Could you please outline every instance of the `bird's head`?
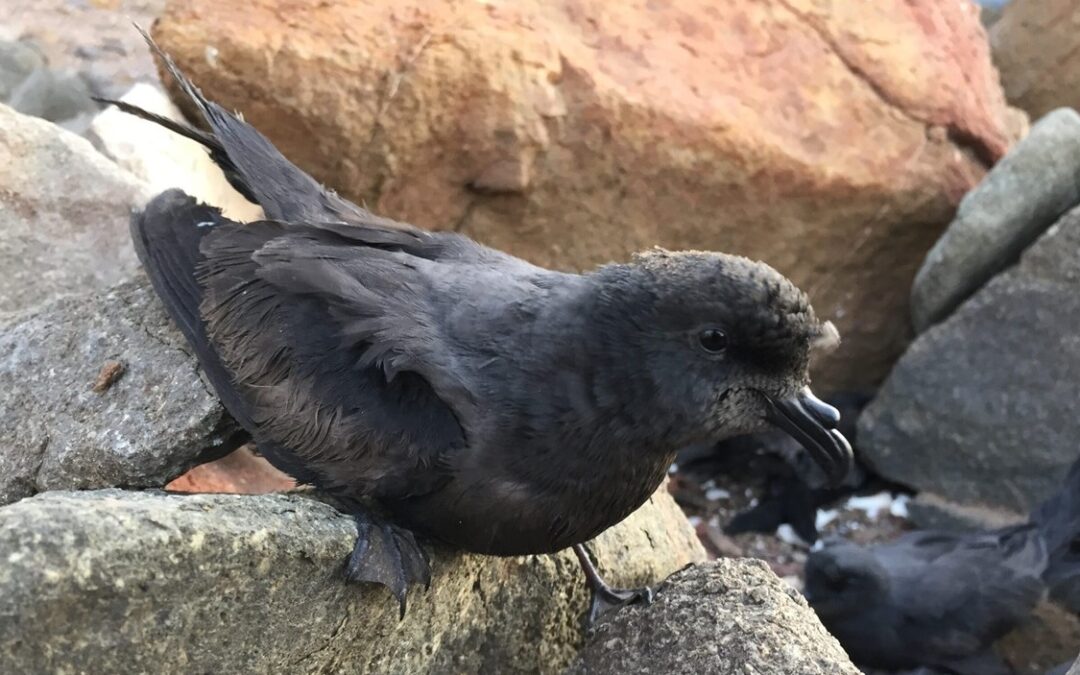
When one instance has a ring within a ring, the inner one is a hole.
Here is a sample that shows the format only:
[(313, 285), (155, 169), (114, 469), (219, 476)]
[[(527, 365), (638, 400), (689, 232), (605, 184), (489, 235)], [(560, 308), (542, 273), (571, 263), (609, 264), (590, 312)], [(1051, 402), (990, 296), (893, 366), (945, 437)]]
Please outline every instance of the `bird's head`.
[(665, 413), (689, 435), (680, 441), (714, 442), (736, 434), (755, 431), (771, 423), (798, 439), (834, 483), (844, 478), (852, 463), (851, 447), (836, 429), (840, 413), (811, 394), (808, 370), (811, 352), (816, 347), (830, 348), (839, 341), (833, 325), (818, 320), (805, 294), (772, 267), (740, 257), (710, 252), (671, 252), (657, 250), (636, 256), (630, 263), (603, 267), (598, 272), (609, 313), (604, 331), (617, 333), (630, 350), (623, 356), (634, 359), (651, 382), (656, 414)]
[(843, 540), (824, 542), (823, 547), (809, 554), (805, 567), (804, 596), (822, 620), (828, 624), (830, 620), (843, 618), (865, 611), (888, 594), (889, 577), (885, 569), (871, 550)]

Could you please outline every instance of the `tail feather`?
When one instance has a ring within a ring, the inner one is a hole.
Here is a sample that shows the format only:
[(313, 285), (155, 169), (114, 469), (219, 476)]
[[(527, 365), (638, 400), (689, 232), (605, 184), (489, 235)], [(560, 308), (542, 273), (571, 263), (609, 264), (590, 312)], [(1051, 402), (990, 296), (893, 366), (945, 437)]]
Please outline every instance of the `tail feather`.
[[(176, 129), (174, 124), (162, 126), (202, 143), (210, 149), (212, 158), (222, 167), (233, 186), (247, 198), (260, 205), (269, 219), (293, 222), (335, 220), (352, 217), (368, 218), (370, 214), (322, 187), (317, 181), (290, 162), (261, 134), (253, 127), (207, 98), (183, 73), (169, 55), (165, 53), (141, 27), (136, 26), (151, 49), (161, 60), (166, 69), (212, 130), (212, 134)], [(129, 105), (120, 109), (148, 120), (162, 123), (151, 114)]]
[(231, 160), (226, 150), (212, 134), (179, 123), (173, 120), (124, 101), (97, 97), (91, 97), (96, 101), (108, 105), (113, 105), (123, 112), (156, 124), (172, 132), (201, 144), (209, 150), (211, 158), (223, 171), (231, 186), (248, 200), (257, 203), (257, 196), (253, 193), (239, 170)]

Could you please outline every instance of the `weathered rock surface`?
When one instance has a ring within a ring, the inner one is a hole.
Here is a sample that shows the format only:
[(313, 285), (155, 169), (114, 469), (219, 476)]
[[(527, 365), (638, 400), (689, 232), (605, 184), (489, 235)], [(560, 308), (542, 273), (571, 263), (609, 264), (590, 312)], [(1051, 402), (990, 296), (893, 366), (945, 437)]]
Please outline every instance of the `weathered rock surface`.
[[(178, 187), (203, 202), (221, 207), (226, 216), (243, 223), (262, 218), (262, 210), (242, 197), (226, 180), (223, 173), (211, 159), (203, 146), (154, 124), (129, 115), (111, 106), (95, 117), (90, 128), (95, 139), (104, 152), (122, 167), (146, 182), (154, 195)], [(141, 82), (124, 95), (121, 100), (185, 125), (189, 124), (160, 88)]]
[[(237, 496), (213, 495), (182, 496), (109, 490), (99, 492), (49, 493), (0, 509), (0, 650), (0, 672), (208, 672), (221, 673), (432, 672), (557, 673), (567, 665), (582, 643), (581, 619), (588, 595), (572, 554), (499, 559), (434, 550), (432, 589), (411, 592), (406, 618), (399, 623), (397, 605), (383, 588), (345, 585), (340, 572), (356, 535), (353, 521), (324, 504), (300, 495)], [(624, 523), (602, 535), (592, 547), (602, 566), (618, 584), (654, 583), (688, 563), (702, 561), (705, 554), (678, 507), (663, 490)]]
[(1030, 129), (1030, 133), (1013, 148), (962, 201), (955, 219), (931, 250), (916, 277), (912, 292), (912, 316), (918, 332), (944, 317), (999, 271), (1016, 260), (1024, 249), (1067, 211), (1080, 203), (1080, 116), (1073, 109), (1059, 109), (1048, 114)]
[(108, 286), (130, 277), (138, 265), (127, 234), (130, 211), (148, 198), (145, 186), (95, 150), (89, 142), (42, 120), (24, 116), (0, 104), (0, 270), (4, 270), (0, 288), (0, 324), (18, 310), (32, 307), (56, 297)]
[(908, 290), (918, 265), (951, 217), (960, 198), (1009, 147), (1012, 119), (1005, 105), (974, 4), (933, 0), (829, 3), (797, 0), (714, 2), (572, 2), (458, 3), (376, 0), (327, 4), (259, 0), (241, 5), (210, 0), (171, 2), (153, 34), (210, 97), (241, 112), (295, 161), (321, 181), (389, 216), (434, 228), (455, 229), (541, 264), (579, 270), (651, 247), (717, 249), (765, 259), (809, 292), (819, 313), (835, 320), (845, 340), (839, 350), (819, 363), (818, 389), (857, 388), (877, 384), (909, 339)]
[(999, 507), (1025, 513), (1057, 488), (1079, 453), (1080, 419), (1076, 409), (1080, 394), (1080, 349), (1075, 328), (1080, 322), (1080, 210), (1073, 209), (1023, 253), (1018, 264), (994, 278), (943, 322), (923, 333), (900, 360), (877, 397), (859, 419), (858, 443), (863, 459), (872, 464), (881, 475), (961, 504)]
[(677, 675), (767, 673), (771, 675), (855, 675), (859, 673), (838, 643), (825, 629), (802, 597), (776, 577), (762, 561), (744, 559), (721, 559), (676, 573), (662, 585), (653, 604), (646, 607), (629, 606), (598, 626), (567, 675), (622, 675), (630, 673)]
[(191, 467), (203, 449), (227, 441), (228, 419), (217, 399), (204, 384), (180, 334), (172, 327), (148, 282), (142, 279), (93, 295), (65, 298), (18, 318), (0, 330), (0, 505), (46, 490), (123, 486), (161, 486)]
[(990, 32), (993, 59), (1000, 72), (1001, 82), (1010, 103), (1028, 112), (1035, 119), (1058, 107), (1080, 108), (1080, 68), (1076, 66), (1075, 53), (1080, 47), (1080, 33), (1076, 30), (1080, 22), (1080, 5), (1073, 0), (1011, 0)]

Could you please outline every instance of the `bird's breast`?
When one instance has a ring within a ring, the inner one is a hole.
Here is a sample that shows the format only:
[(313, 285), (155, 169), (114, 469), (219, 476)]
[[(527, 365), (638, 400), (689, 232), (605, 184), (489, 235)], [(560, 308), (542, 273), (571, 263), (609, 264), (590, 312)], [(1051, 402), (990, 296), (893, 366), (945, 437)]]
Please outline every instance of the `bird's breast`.
[(517, 555), (550, 553), (587, 541), (625, 518), (649, 499), (662, 482), (674, 455), (635, 458), (611, 457), (608, 461), (583, 463), (573, 456), (560, 457), (558, 451), (529, 452), (519, 448), (512, 463), (499, 458), (461, 468), (443, 489), (436, 493), (391, 507), (408, 526), (455, 546), (473, 552), (494, 555)]

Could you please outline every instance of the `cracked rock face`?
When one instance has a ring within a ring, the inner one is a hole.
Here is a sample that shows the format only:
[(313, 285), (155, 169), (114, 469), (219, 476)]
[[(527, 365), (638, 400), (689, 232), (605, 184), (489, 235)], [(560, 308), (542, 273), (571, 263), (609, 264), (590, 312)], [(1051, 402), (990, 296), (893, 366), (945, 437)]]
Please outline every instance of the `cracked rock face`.
[[(173, 495), (108, 490), (93, 492), (43, 494), (0, 509), (0, 668), (0, 672), (206, 672), (217, 673), (438, 672), (560, 673), (582, 645), (581, 619), (588, 599), (583, 579), (573, 555), (490, 558), (434, 549), (432, 589), (411, 591), (406, 619), (399, 623), (397, 604), (383, 588), (346, 585), (340, 573), (357, 534), (352, 519), (303, 495)], [(688, 563), (704, 561), (704, 550), (665, 487), (626, 521), (600, 536), (592, 547), (603, 571), (618, 585), (655, 583)]]
[(776, 675), (859, 675), (839, 643), (826, 630), (802, 597), (783, 582), (761, 561), (745, 559), (720, 559), (681, 571), (668, 579), (659, 589), (652, 606), (629, 606), (598, 626), (567, 675), (611, 675), (663, 673), (669, 675), (743, 675), (749, 673)]
[(909, 339), (908, 290), (917, 267), (954, 212), (958, 200), (1008, 147), (1013, 116), (1006, 108), (974, 4), (928, 0), (823, 3), (806, 0), (694, 0), (672, 4), (597, 0), (433, 3), (416, 0), (362, 0), (346, 3), (303, 3), (263, 0), (240, 4), (208, 0), (171, 1), (153, 34), (208, 95), (241, 112), (302, 167), (346, 195), (390, 217), (461, 232), (535, 262), (566, 269), (586, 269), (652, 247), (724, 250), (767, 261), (808, 291), (820, 316), (834, 320), (843, 336), (841, 347), (817, 364), (816, 389), (863, 388), (878, 383)]
[(107, 291), (57, 300), (48, 306), (17, 317), (0, 330), (0, 505), (46, 490), (90, 488), (110, 486), (161, 486), (190, 467), (204, 449), (226, 441), (230, 421), (220, 404), (201, 379), (195, 363), (146, 280), (142, 277)]
[(128, 226), (131, 210), (145, 202), (149, 195), (143, 184), (96, 151), (88, 141), (43, 120), (21, 115), (0, 103), (0, 270), (4, 271), (0, 289), (0, 325), (20, 310), (37, 306), (56, 297), (107, 287), (131, 276), (139, 266), (129, 240)]

